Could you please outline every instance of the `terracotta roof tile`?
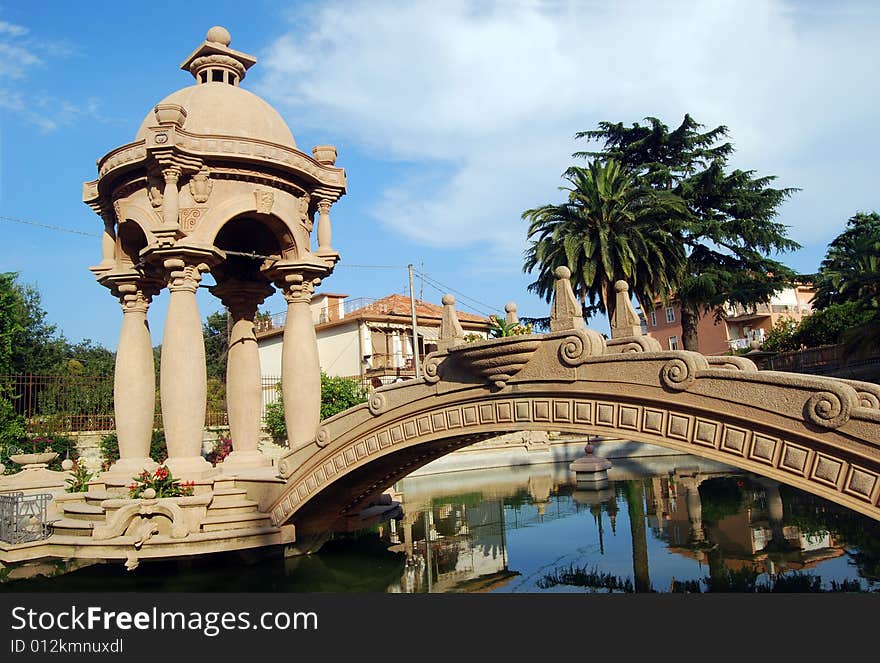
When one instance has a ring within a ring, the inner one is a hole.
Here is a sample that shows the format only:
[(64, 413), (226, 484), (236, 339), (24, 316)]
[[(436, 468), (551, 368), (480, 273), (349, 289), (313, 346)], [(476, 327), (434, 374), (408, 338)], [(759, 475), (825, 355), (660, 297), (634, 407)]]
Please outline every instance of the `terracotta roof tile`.
[[(392, 294), (347, 313), (346, 318), (362, 317), (380, 315), (397, 315), (411, 317), (412, 313), (409, 296)], [(441, 319), (443, 310), (442, 306), (416, 299), (416, 314), (418, 318), (432, 318)], [(488, 323), (488, 319), (484, 317), (462, 312), (456, 311), (458, 319), (462, 321)]]

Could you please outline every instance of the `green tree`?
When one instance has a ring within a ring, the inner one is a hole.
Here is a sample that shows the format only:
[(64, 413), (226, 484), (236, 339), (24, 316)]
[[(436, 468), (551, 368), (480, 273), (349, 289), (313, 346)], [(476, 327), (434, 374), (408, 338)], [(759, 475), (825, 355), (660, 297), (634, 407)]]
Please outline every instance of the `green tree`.
[(556, 268), (563, 265), (571, 270), (573, 292), (585, 306), (589, 300), (591, 310), (602, 310), (613, 316), (615, 303), (614, 282), (625, 279), (643, 307), (666, 293), (678, 281), (684, 260), (682, 244), (678, 239), (686, 209), (682, 200), (671, 192), (653, 189), (641, 183), (616, 160), (594, 161), (585, 168), (570, 168), (564, 176), (570, 185), (560, 189), (569, 193), (566, 202), (528, 210), (521, 215), (529, 222), (528, 237), (530, 244), (525, 253), (524, 272), (538, 271), (537, 279), (527, 288), (549, 301), (553, 298)]
[(225, 379), (226, 375), (229, 331), (226, 310), (215, 312), (208, 316), (203, 326), (203, 333), (205, 349), (207, 374), (208, 378), (214, 378)]
[(672, 192), (685, 201), (689, 217), (679, 236), (687, 256), (684, 268), (677, 277), (669, 276), (672, 292), (680, 302), (683, 344), (686, 349), (698, 351), (697, 322), (705, 314), (723, 317), (726, 304), (752, 305), (769, 302), (772, 295), (796, 279), (796, 273), (769, 255), (798, 249), (800, 245), (787, 236), (787, 227), (774, 221), (780, 206), (797, 188), (772, 188), (776, 176), (757, 176), (753, 170), (727, 170), (727, 162), (735, 148), (727, 141), (728, 129), (722, 125), (708, 131), (686, 114), (680, 126), (671, 130), (657, 118), (646, 118), (647, 125), (600, 122), (597, 130), (581, 132), (575, 136), (603, 143), (601, 150), (578, 152), (575, 156), (620, 160), (639, 182), (654, 189)]
[(0, 368), (5, 374), (48, 373), (56, 371), (62, 363), (67, 350), (68, 344), (64, 337), (57, 335), (56, 327), (47, 321), (47, 312), (42, 308), (40, 291), (34, 285), (18, 283), (18, 273), (0, 273)]

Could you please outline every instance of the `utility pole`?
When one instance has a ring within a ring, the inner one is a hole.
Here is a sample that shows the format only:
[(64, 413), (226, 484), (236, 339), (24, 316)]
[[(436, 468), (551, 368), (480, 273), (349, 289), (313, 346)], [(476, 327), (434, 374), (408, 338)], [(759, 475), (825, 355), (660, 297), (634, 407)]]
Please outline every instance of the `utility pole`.
[(414, 271), (413, 264), (408, 264), (409, 278), (409, 288), (411, 308), (412, 329), (413, 355), (416, 380), (421, 377), (420, 357), (418, 343), (418, 328), (414, 292)]

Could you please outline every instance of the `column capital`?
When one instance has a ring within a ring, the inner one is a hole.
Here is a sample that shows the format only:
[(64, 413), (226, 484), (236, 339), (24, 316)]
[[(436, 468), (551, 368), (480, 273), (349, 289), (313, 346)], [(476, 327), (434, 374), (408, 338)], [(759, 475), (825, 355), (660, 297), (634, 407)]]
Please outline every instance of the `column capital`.
[(277, 262), (265, 273), (282, 293), (288, 303), (304, 302), (309, 303), (315, 288), (321, 283), (322, 278), (329, 274), (330, 269), (324, 261), (319, 258), (320, 262), (307, 262), (281, 261)]
[(260, 304), (275, 291), (267, 281), (244, 281), (233, 278), (227, 278), (217, 285), (211, 287), (210, 291), (229, 309), (234, 319), (253, 319)]
[(118, 297), (124, 314), (137, 312), (140, 313), (146, 313), (151, 303), (154, 292), (144, 290), (133, 283), (128, 283), (120, 286), (118, 290)]
[(316, 206), (319, 212), (323, 214), (328, 214), (333, 201), (325, 198), (319, 198), (317, 201)]
[(166, 183), (176, 183), (179, 179), (182, 173), (180, 168), (176, 166), (171, 166), (162, 170), (163, 177)]
[(201, 279), (201, 274), (209, 270), (223, 259), (224, 253), (211, 247), (178, 244), (170, 247), (150, 247), (141, 254), (144, 261), (154, 266), (163, 284), (167, 286), (171, 292), (183, 290), (190, 290), (194, 293)]
[(277, 284), (284, 298), (289, 304), (301, 302), (310, 303), (315, 289), (321, 282), (321, 278), (306, 278), (301, 274), (287, 274), (282, 283)]
[(132, 307), (126, 305), (126, 301), (133, 302), (139, 299), (144, 299), (148, 308), (151, 298), (159, 293), (164, 284), (162, 280), (156, 278), (152, 275), (146, 275), (140, 271), (126, 270), (120, 271), (112, 270), (99, 277), (99, 283), (108, 288), (113, 296), (119, 299), (124, 312)]
[(201, 274), (209, 269), (208, 265), (204, 263), (188, 262), (179, 258), (168, 258), (163, 261), (163, 265), (168, 272), (168, 288), (170, 292), (185, 291), (195, 293), (201, 280)]

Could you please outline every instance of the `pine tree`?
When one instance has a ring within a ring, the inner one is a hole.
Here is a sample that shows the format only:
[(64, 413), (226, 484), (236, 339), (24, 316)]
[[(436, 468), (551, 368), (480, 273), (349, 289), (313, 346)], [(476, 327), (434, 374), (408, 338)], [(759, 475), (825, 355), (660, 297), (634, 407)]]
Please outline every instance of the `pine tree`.
[(597, 130), (578, 132), (577, 137), (602, 142), (602, 150), (578, 152), (573, 156), (616, 159), (628, 167), (640, 182), (655, 189), (666, 190), (680, 197), (687, 205), (689, 217), (680, 234), (687, 257), (684, 269), (671, 292), (680, 302), (683, 343), (684, 349), (699, 350), (696, 329), (700, 317), (709, 313), (722, 318), (726, 304), (754, 305), (768, 302), (774, 293), (797, 279), (796, 273), (771, 255), (799, 249), (800, 245), (787, 236), (787, 227), (773, 221), (782, 203), (798, 189), (771, 187), (776, 176), (759, 176), (752, 170), (727, 170), (727, 162), (735, 147), (727, 141), (728, 129), (724, 124), (707, 131), (688, 114), (680, 125), (672, 131), (657, 118), (646, 118), (647, 125), (600, 122)]

